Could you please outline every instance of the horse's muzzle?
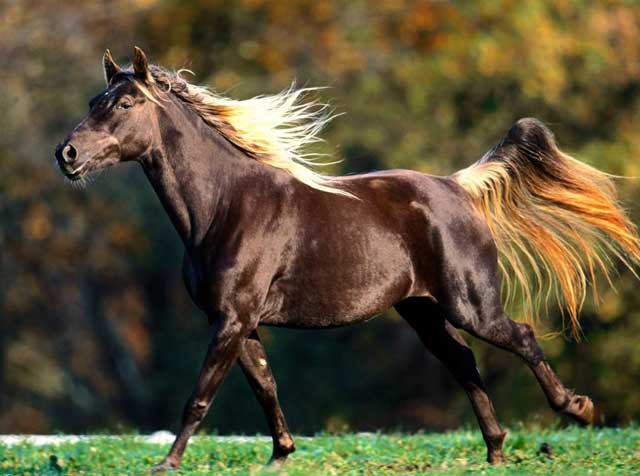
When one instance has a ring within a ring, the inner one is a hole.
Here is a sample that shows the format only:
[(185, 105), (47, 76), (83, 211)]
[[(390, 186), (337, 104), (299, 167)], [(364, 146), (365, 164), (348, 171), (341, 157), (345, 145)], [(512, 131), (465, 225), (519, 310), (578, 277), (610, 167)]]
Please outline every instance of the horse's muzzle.
[(60, 168), (67, 177), (73, 179), (79, 171), (76, 167), (74, 167), (79, 155), (76, 147), (68, 141), (68, 140), (58, 145), (55, 151), (55, 157)]
[(55, 151), (55, 155), (60, 165), (71, 164), (77, 159), (78, 155), (77, 149), (70, 142), (66, 141), (65, 143), (59, 144)]

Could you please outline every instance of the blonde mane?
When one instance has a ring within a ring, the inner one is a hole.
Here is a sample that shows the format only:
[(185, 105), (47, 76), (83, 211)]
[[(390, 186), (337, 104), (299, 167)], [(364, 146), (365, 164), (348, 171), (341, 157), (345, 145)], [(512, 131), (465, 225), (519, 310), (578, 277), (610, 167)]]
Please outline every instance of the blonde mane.
[(151, 84), (145, 84), (137, 80), (133, 80), (146, 96), (160, 104), (158, 99), (170, 92), (192, 108), (203, 120), (249, 156), (260, 162), (286, 171), (298, 180), (315, 189), (323, 191), (353, 197), (350, 193), (337, 187), (333, 177), (313, 171), (310, 167), (329, 164), (317, 160), (324, 155), (307, 151), (308, 146), (323, 141), (319, 136), (320, 132), (335, 116), (329, 106), (316, 100), (305, 100), (309, 93), (320, 88), (296, 88), (294, 83), (287, 89), (275, 95), (263, 95), (244, 100), (235, 100), (218, 94), (205, 87), (191, 84), (182, 77), (181, 73), (190, 71), (184, 70), (173, 73), (154, 65), (150, 66)]

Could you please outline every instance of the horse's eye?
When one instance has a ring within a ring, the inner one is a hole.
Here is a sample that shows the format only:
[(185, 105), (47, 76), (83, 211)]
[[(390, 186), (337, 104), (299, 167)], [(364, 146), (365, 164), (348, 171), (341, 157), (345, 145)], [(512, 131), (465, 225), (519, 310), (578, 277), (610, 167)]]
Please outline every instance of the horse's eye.
[(132, 104), (128, 102), (120, 102), (117, 107), (118, 109), (122, 109), (126, 110), (131, 108), (132, 106)]

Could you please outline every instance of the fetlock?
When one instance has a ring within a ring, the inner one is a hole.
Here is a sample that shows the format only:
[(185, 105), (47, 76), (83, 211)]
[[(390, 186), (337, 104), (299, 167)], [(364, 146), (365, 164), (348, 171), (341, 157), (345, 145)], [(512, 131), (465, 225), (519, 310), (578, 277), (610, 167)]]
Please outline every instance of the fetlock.
[(499, 464), (503, 463), (505, 460), (502, 449), (505, 438), (506, 440), (507, 432), (503, 431), (494, 435), (484, 435), (487, 448), (487, 460), (491, 465)]
[(281, 435), (274, 443), (273, 453), (269, 463), (271, 467), (272, 466), (279, 466), (283, 464), (286, 460), (289, 454), (293, 453), (296, 450), (294, 442), (290, 435)]

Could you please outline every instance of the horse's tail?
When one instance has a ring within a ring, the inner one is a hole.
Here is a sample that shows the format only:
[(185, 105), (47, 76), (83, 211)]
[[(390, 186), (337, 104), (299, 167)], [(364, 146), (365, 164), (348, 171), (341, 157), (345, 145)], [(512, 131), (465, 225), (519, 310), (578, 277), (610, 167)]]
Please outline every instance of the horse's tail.
[(640, 261), (640, 239), (636, 229), (618, 203), (612, 176), (580, 162), (559, 150), (552, 133), (543, 123), (527, 117), (515, 123), (501, 142), (473, 165), (454, 174), (452, 178), (468, 192), (478, 209), (484, 214), (501, 256), (500, 266), (506, 287), (507, 301), (512, 302), (517, 297), (522, 298), (524, 318), (533, 318), (540, 309), (540, 303), (547, 304), (550, 297), (554, 297), (562, 309), (568, 311), (574, 336), (579, 334), (578, 314), (585, 299), (588, 282), (592, 284), (596, 301), (595, 270), (601, 270), (608, 281), (613, 257), (617, 257), (636, 274), (632, 267)]

